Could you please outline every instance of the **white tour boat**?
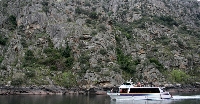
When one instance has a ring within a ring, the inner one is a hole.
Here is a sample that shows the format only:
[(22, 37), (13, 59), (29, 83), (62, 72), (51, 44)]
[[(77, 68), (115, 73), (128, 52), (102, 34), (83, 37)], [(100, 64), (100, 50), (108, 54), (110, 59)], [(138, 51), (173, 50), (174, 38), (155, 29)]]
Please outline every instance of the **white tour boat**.
[(168, 99), (172, 98), (172, 94), (171, 96), (170, 93), (165, 91), (166, 90), (162, 90), (164, 89), (160, 87), (135, 87), (131, 81), (127, 81), (129, 82), (124, 83), (119, 87), (119, 91), (118, 92), (114, 92), (111, 90), (110, 92), (106, 92), (108, 93), (106, 94), (110, 96), (112, 100), (155, 100)]

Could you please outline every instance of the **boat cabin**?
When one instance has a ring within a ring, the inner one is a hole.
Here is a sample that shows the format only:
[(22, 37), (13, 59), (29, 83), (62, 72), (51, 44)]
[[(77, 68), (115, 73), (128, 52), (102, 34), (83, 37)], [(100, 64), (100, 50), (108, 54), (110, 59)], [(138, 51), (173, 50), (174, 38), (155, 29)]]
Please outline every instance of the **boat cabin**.
[(161, 88), (157, 87), (136, 87), (131, 83), (133, 82), (125, 82), (127, 83), (123, 83), (119, 88), (119, 92), (122, 93), (157, 93), (164, 92)]

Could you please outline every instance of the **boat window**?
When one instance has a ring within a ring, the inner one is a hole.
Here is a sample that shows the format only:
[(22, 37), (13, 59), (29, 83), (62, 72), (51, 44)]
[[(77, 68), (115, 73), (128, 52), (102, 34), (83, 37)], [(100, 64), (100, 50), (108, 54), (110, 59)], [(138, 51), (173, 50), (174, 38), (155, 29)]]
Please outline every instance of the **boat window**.
[(157, 88), (131, 88), (129, 93), (160, 93), (159, 89)]
[(124, 89), (120, 89), (120, 93), (128, 93), (128, 88)]
[(123, 85), (132, 85), (129, 83), (123, 83)]

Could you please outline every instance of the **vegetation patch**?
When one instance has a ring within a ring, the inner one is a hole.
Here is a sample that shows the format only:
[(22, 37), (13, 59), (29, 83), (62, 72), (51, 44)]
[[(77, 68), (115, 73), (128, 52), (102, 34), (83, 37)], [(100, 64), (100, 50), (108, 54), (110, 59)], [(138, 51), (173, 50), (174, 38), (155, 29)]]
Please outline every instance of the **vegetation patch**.
[(14, 86), (20, 86), (24, 83), (24, 79), (22, 78), (17, 78), (13, 80), (12, 79), (11, 85)]
[(171, 71), (172, 80), (179, 83), (183, 83), (187, 81), (188, 80), (190, 76), (183, 71), (178, 69), (175, 69)]
[(117, 59), (118, 63), (120, 66), (120, 68), (126, 72), (132, 74), (133, 76), (136, 70), (136, 64), (137, 66), (140, 62), (140, 60), (139, 59), (133, 60), (131, 56), (129, 55), (124, 55), (123, 51), (121, 49), (117, 48), (116, 50), (117, 54)]
[(10, 15), (7, 19), (3, 25), (3, 27), (7, 29), (12, 31), (16, 29), (17, 27), (17, 25), (16, 16), (12, 15)]
[(42, 1), (41, 3), (43, 7), (42, 6), (42, 10), (46, 13), (50, 12), (49, 11), (50, 6), (49, 8), (49, 2), (47, 1)]
[(60, 74), (58, 78), (58, 76), (54, 78), (56, 81), (56, 83), (57, 81), (60, 86), (64, 86), (65, 88), (69, 88), (74, 86), (77, 85), (76, 79), (74, 74), (73, 76), (73, 73), (69, 71), (65, 72), (64, 71), (61, 75)]
[(153, 22), (161, 24), (170, 28), (172, 28), (172, 26), (179, 26), (178, 22), (177, 22), (170, 16), (158, 16), (160, 17), (154, 16), (153, 21)]
[(106, 49), (101, 49), (100, 52), (100, 54), (104, 55), (108, 54), (107, 53)]
[(4, 59), (4, 57), (2, 56), (0, 56), (0, 65)]
[(0, 33), (0, 45), (1, 45), (5, 46), (8, 40), (8, 38), (4, 37), (3, 34)]
[(150, 63), (154, 63), (157, 69), (162, 72), (164, 71), (164, 66), (155, 58), (149, 58)]

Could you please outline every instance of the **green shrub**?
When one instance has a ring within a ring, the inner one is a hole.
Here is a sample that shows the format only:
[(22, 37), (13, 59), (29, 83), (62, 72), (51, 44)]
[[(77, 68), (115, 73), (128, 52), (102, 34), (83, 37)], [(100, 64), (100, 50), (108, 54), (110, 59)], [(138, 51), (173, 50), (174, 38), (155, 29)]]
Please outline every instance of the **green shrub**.
[(80, 73), (84, 73), (84, 75), (89, 68), (90, 70), (90, 66), (89, 62), (84, 63), (86, 64), (81, 64), (80, 67), (81, 71), (80, 69)]
[(59, 84), (60, 82), (60, 85), (66, 87), (64, 88), (68, 88), (72, 87), (77, 84), (75, 77), (72, 72), (63, 72), (60, 77), (62, 77), (56, 81), (58, 81)]
[(116, 50), (117, 54), (117, 61), (120, 66), (121, 69), (128, 73), (133, 74), (134, 74), (136, 69), (136, 65), (139, 64), (139, 61), (134, 61), (131, 56), (127, 55), (124, 55), (123, 51), (121, 49), (117, 48)]
[(133, 33), (132, 29), (133, 31), (133, 26), (122, 23), (114, 23), (116, 27), (116, 30), (120, 30), (122, 35), (123, 37), (124, 35), (127, 39), (131, 39), (132, 37), (131, 33), (132, 35)]
[(2, 56), (0, 56), (0, 65), (4, 59), (4, 57)]
[(0, 34), (0, 45), (4, 45), (5, 46), (8, 40), (8, 38), (3, 37), (3, 34)]
[(178, 22), (177, 22), (170, 16), (162, 16), (158, 17), (154, 17), (153, 20), (155, 22), (166, 26), (170, 28), (174, 25), (177, 26), (179, 25)]
[(155, 58), (151, 58), (149, 59), (150, 63), (154, 63), (155, 64), (157, 69), (162, 72), (163, 70), (164, 72), (164, 66)]
[(73, 64), (74, 60), (74, 58), (72, 57), (68, 57), (67, 59), (66, 57), (65, 65), (69, 68), (71, 68)]
[(81, 8), (82, 7), (77, 7), (75, 10), (75, 11), (76, 14), (80, 14), (89, 15), (90, 12)]
[(183, 26), (179, 26), (179, 28), (178, 32), (182, 34), (187, 34), (192, 35), (200, 39), (200, 33), (191, 28), (190, 28), (185, 25)]
[(75, 13), (80, 14), (83, 12), (82, 8), (78, 7), (75, 9)]
[(101, 67), (100, 66), (96, 66), (95, 68), (94, 66), (94, 72), (101, 72)]
[(187, 81), (187, 79), (191, 76), (188, 75), (184, 72), (180, 70), (176, 69), (171, 71), (172, 80), (179, 83), (183, 83)]
[(23, 38), (21, 38), (21, 43), (24, 48), (28, 48), (28, 45), (25, 39)]
[(46, 13), (50, 12), (49, 11), (49, 7), (50, 8), (48, 5), (49, 5), (49, 2), (47, 1), (42, 1), (41, 4), (43, 5), (42, 10)]
[(81, 64), (85, 64), (89, 62), (90, 56), (87, 54), (82, 54), (79, 59), (79, 61)]
[(97, 35), (97, 31), (93, 30), (91, 33), (92, 37), (93, 36)]
[(0, 68), (2, 70), (7, 70), (7, 67), (4, 65), (3, 64)]
[(73, 56), (71, 54), (71, 49), (68, 45), (68, 43), (66, 47), (63, 51), (62, 49), (62, 56), (66, 58)]
[(87, 19), (84, 21), (88, 24), (91, 24), (92, 22), (92, 20), (91, 19)]
[(34, 69), (29, 68), (26, 72), (25, 74), (27, 76), (25, 77), (32, 78), (36, 76), (36, 73)]
[(4, 27), (10, 30), (14, 30), (18, 27), (17, 26), (16, 16), (12, 15), (11, 14), (5, 22), (5, 23)]
[(98, 30), (101, 31), (106, 31), (107, 29), (105, 25), (104, 24), (100, 24), (98, 27)]
[(62, 56), (66, 58), (65, 61), (65, 63), (66, 67), (71, 68), (73, 64), (74, 60), (73, 56), (71, 51), (72, 51), (70, 47), (69, 48), (68, 43), (66, 47), (63, 51), (62, 49), (61, 55), (62, 53)]
[(89, 17), (92, 19), (98, 19), (98, 14), (95, 12), (90, 12)]
[(19, 86), (23, 84), (24, 83), (24, 79), (20, 78), (18, 78), (11, 81), (11, 83), (12, 86)]
[(158, 38), (155, 38), (155, 40), (163, 45), (168, 45), (170, 43), (170, 39), (166, 36), (161, 36), (160, 38), (156, 37)]
[(32, 50), (27, 50), (25, 53), (23, 64), (24, 67), (28, 66), (32, 66), (34, 62), (35, 64), (37, 62), (37, 60), (34, 55)]
[(100, 52), (100, 54), (104, 55), (108, 54), (107, 53), (106, 49), (101, 49)]
[(87, 2), (86, 0), (85, 5), (85, 6), (89, 6), (90, 7), (91, 6), (90, 2)]

